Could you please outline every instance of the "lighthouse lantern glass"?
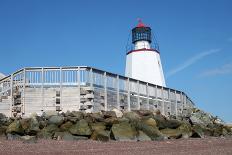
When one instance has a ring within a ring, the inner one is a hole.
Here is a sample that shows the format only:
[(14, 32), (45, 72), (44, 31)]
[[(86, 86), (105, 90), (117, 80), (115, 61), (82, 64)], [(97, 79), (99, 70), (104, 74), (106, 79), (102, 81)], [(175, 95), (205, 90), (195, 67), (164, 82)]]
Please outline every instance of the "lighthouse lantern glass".
[(134, 27), (136, 28), (132, 29), (132, 43), (135, 44), (135, 42), (140, 41), (149, 41), (147, 42), (151, 43), (151, 28), (149, 27)]

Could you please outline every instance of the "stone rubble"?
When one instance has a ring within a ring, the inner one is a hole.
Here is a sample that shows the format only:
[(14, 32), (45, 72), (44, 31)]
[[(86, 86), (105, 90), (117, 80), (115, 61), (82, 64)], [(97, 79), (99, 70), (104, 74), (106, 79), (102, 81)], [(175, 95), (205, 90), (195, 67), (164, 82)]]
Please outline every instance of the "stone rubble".
[(4, 115), (0, 113), (0, 136), (4, 136), (9, 140), (21, 140), (25, 143), (36, 143), (38, 138), (46, 139), (63, 140), (73, 141), (80, 140), (85, 140), (89, 139), (93, 140), (106, 142), (111, 140), (120, 141), (142, 141), (163, 140), (168, 139), (191, 138), (220, 137), (232, 137), (232, 126), (226, 124), (218, 118), (195, 108), (186, 110), (183, 115), (178, 117), (172, 116), (166, 117), (161, 114), (159, 110), (152, 111), (144, 110), (140, 110), (128, 112), (123, 112), (116, 109), (109, 111), (104, 111), (97, 113), (88, 113), (77, 111), (63, 113), (59, 113), (52, 111), (44, 112), (40, 117), (35, 114), (28, 118), (8, 118)]

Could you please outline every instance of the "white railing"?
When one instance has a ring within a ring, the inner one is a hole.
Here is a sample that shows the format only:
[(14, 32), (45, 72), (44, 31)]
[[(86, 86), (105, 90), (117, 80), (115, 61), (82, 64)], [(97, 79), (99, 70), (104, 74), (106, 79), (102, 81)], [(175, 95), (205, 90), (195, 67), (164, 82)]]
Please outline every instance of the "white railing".
[[(187, 107), (192, 107), (195, 105), (191, 100), (185, 93), (181, 91), (152, 84), (108, 72), (97, 69), (91, 67), (81, 66), (76, 67), (43, 67), (25, 68), (18, 71), (5, 78), (0, 80), (0, 96), (5, 94), (8, 90), (12, 90), (17, 87), (23, 89), (27, 87), (51, 87), (55, 86), (60, 88), (66, 86), (87, 86), (104, 90), (105, 91), (110, 91), (116, 94), (116, 102), (113, 102), (114, 107), (120, 107), (120, 94), (123, 94), (127, 96), (127, 106), (128, 110), (134, 110), (129, 103), (134, 103), (138, 105), (134, 106), (138, 109), (142, 108), (150, 109), (152, 103), (153, 105), (153, 101), (157, 103), (156, 107), (161, 107), (162, 112), (165, 113), (165, 106), (171, 107), (174, 106), (174, 112), (170, 112), (177, 114), (180, 109), (182, 110)], [(141, 105), (140, 102), (148, 104), (145, 105)], [(105, 103), (109, 105), (112, 103)], [(104, 109), (109, 110), (107, 107)]]

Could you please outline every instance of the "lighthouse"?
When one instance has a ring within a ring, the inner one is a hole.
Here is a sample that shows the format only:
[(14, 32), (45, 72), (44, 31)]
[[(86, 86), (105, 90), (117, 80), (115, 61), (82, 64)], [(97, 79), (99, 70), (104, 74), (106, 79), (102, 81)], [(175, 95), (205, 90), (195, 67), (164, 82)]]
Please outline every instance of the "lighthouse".
[(152, 48), (152, 42), (154, 41), (152, 38), (151, 27), (144, 25), (140, 19), (138, 25), (134, 28), (132, 30), (132, 39), (133, 49), (127, 52), (126, 59), (126, 63), (125, 76), (129, 77), (130, 78), (136, 79), (153, 84), (166, 87), (160, 56), (160, 53), (158, 48)]

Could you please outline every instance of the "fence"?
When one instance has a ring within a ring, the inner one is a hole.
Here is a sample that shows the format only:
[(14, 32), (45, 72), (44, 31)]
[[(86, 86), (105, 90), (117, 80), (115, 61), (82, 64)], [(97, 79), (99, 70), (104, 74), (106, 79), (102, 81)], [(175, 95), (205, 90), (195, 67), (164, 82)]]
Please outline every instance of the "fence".
[[(184, 108), (192, 107), (195, 105), (188, 96), (184, 92), (152, 84), (104, 71), (90, 67), (82, 66), (77, 67), (52, 67), (24, 68), (0, 80), (0, 112), (3, 111), (10, 110), (10, 116), (15, 104), (15, 96), (14, 92), (19, 91), (21, 96), (20, 101), (21, 104), (17, 105), (22, 107), (22, 113), (25, 113), (25, 93), (25, 89), (29, 88), (40, 89), (41, 91), (41, 105), (44, 105), (44, 90), (47, 88), (55, 88), (59, 90), (62, 98), (62, 92), (63, 88), (74, 87), (80, 89), (83, 87), (91, 87), (94, 91), (93, 107), (91, 111), (110, 110), (115, 108), (128, 111), (132, 110), (145, 109), (147, 110), (160, 109), (163, 114), (168, 115), (176, 115), (181, 114)], [(4, 103), (5, 96), (9, 96), (8, 101)], [(65, 104), (61, 98), (60, 104), (61, 106)], [(79, 109), (80, 111), (80, 103), (77, 103)], [(9, 103), (8, 109), (5, 104)], [(77, 96), (80, 98), (80, 92)], [(104, 103), (102, 108), (102, 102)]]

